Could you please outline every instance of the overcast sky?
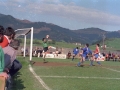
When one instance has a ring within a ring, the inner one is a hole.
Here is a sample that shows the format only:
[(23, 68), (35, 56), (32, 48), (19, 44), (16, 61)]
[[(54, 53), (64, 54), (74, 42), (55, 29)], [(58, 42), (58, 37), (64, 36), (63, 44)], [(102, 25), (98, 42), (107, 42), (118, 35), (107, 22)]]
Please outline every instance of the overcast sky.
[(0, 0), (0, 13), (7, 15), (11, 15), (15, 17), (15, 18), (22, 19), (22, 20), (25, 19), (36, 22), (41, 21), (39, 22), (43, 22), (52, 23), (58, 25), (62, 27), (71, 29), (72, 30), (87, 28), (91, 27), (95, 27), (100, 28), (107, 31), (115, 31), (120, 30), (120, 0)]

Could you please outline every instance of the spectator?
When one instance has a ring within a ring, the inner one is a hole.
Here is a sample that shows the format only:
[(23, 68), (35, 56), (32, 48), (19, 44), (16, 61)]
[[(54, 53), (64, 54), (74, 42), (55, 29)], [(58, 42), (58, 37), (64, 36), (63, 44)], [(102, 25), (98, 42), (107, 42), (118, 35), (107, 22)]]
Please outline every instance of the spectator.
[(114, 61), (117, 61), (118, 57), (117, 53), (116, 52), (114, 59), (115, 57)]
[(106, 55), (104, 51), (102, 54), (105, 58)]
[[(7, 46), (8, 46), (8, 45), (11, 41), (12, 40), (14, 39), (15, 35), (14, 29), (10, 27), (6, 28), (5, 32), (3, 27), (2, 29), (1, 27), (1, 33), (4, 33), (2, 34), (0, 40), (1, 38), (0, 42), (1, 40), (0, 45), (2, 48), (3, 48)], [(4, 34), (4, 35), (3, 36), (3, 34)]]
[(106, 54), (105, 58), (106, 56), (106, 61), (108, 61), (108, 56), (110, 55)]
[(11, 66), (9, 70), (9, 74), (12, 76), (16, 74), (21, 68), (22, 67), (21, 63), (17, 60), (16, 61), (16, 57), (17, 51), (20, 45), (20, 42), (18, 40), (14, 40), (12, 41), (11, 41), (9, 45), (7, 47), (3, 48), (3, 49), (5, 56), (10, 56)]
[(59, 50), (58, 52), (58, 48), (56, 48), (55, 54), (58, 56)]
[(115, 54), (113, 53), (112, 52), (111, 59), (113, 59), (114, 62), (115, 60)]
[(24, 50), (23, 46), (22, 48), (21, 46), (21, 54), (23, 57)]
[(108, 57), (108, 61), (110, 61), (111, 57), (111, 52), (109, 50)]
[(19, 64), (19, 61), (15, 60), (11, 63), (11, 59), (12, 60), (17, 56), (9, 56), (13, 54), (12, 52), (14, 52), (12, 50), (14, 49), (7, 49), (8, 46), (9, 48), (9, 43), (13, 48), (13, 46), (16, 47), (15, 45), (11, 43), (14, 39), (15, 33), (13, 28), (9, 27), (7, 28), (6, 29), (4, 33), (3, 29), (4, 31), (4, 28), (1, 28), (0, 31), (2, 33), (0, 37), (0, 45), (3, 49), (5, 56), (4, 54), (5, 61), (4, 59), (5, 63), (5, 69), (8, 73), (9, 70), (9, 78), (7, 80), (7, 85), (8, 89), (10, 86), (8, 85), (12, 84), (9, 82), (11, 82), (10, 78), (11, 79), (10, 77), (14, 75), (22, 66), (20, 62)]
[(37, 53), (37, 49), (35, 49), (34, 48), (33, 53), (34, 58), (37, 54), (36, 51)]
[[(0, 31), (2, 34), (1, 33), (2, 38), (0, 38), (0, 42), (1, 40), (0, 45), (3, 49), (4, 53), (5, 53), (5, 48), (9, 46), (9, 42), (10, 44), (12, 40), (13, 42), (15, 35), (14, 29), (10, 27), (6, 28), (5, 32), (3, 26), (1, 29), (0, 27)], [(8, 56), (11, 56), (9, 55), (7, 56), (5, 55), (5, 64), (8, 63), (9, 59), (8, 61), (9, 58), (11, 59), (11, 57), (8, 58)], [(13, 52), (6, 49), (7, 52), (6, 53), (10, 52), (9, 53)], [(14, 63), (16, 63), (17, 60), (16, 59)], [(4, 32), (4, 33), (3, 34), (3, 32)], [(12, 49), (11, 48), (11, 50), (12, 50)], [(12, 58), (13, 58), (13, 57), (12, 56)]]
[(4, 38), (5, 38), (3, 34), (4, 32), (4, 27), (0, 25), (0, 47), (1, 45), (0, 50), (0, 76), (2, 76), (6, 78), (8, 77), (7, 73), (5, 72), (4, 71), (6, 65), (4, 59), (4, 55), (3, 51), (1, 47), (4, 46), (3, 43), (2, 43)]
[(38, 48), (37, 51), (38, 58), (41, 57), (42, 57), (42, 52), (44, 51), (40, 48)]
[(25, 52), (27, 57), (29, 55), (28, 48), (27, 47)]
[(71, 54), (70, 50), (67, 55), (67, 58), (70, 59), (71, 55)]
[(4, 53), (1, 47), (0, 48), (0, 77), (5, 77), (7, 80), (8, 76), (7, 73), (3, 70), (5, 70), (5, 65), (6, 67), (4, 60)]

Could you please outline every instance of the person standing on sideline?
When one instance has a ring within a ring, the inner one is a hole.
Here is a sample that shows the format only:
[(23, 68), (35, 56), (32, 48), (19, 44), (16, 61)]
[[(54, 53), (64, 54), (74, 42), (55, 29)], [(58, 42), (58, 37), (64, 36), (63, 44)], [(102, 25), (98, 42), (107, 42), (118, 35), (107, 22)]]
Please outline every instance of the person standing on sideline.
[(78, 47), (77, 47), (73, 49), (73, 54), (72, 61), (73, 61), (75, 56), (79, 53), (79, 51)]

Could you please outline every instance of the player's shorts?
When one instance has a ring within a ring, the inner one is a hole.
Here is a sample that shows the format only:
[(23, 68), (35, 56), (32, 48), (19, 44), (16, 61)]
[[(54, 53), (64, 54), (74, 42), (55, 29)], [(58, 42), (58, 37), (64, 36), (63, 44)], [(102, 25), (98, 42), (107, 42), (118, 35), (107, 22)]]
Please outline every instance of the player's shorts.
[(76, 56), (78, 54), (74, 53), (73, 52), (73, 56)]
[(49, 47), (45, 47), (43, 48), (44, 52), (47, 52), (48, 48)]
[(98, 58), (99, 54), (96, 54), (94, 55), (96, 59)]
[(88, 56), (86, 54), (82, 54), (82, 57), (86, 58)]

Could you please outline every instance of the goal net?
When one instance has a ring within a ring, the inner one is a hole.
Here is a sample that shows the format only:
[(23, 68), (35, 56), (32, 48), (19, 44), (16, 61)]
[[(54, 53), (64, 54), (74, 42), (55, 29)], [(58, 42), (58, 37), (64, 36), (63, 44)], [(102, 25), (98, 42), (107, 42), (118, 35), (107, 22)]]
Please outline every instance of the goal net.
[(24, 36), (24, 51), (23, 56), (26, 57), (26, 36), (30, 33), (31, 34), (30, 37), (30, 52), (29, 56), (30, 58), (30, 62), (32, 59), (32, 55), (33, 41), (33, 27), (29, 28), (27, 28), (19, 29), (15, 30), (16, 33), (15, 38), (18, 38), (20, 36)]

